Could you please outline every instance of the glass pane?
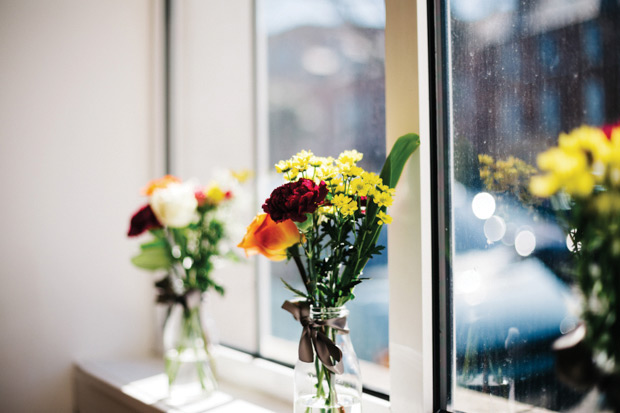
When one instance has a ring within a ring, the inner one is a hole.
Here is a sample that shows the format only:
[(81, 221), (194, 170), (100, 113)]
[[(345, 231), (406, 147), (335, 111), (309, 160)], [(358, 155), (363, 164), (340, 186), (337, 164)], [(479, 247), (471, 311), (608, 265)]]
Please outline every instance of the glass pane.
[(448, 255), (451, 280), (452, 338), (449, 410), (469, 412), (507, 412), (524, 411), (534, 406), (553, 411), (567, 411), (580, 404), (584, 395), (556, 379), (551, 343), (562, 334), (574, 327), (579, 317), (579, 303), (571, 288), (572, 278), (566, 237), (550, 203), (530, 199), (524, 189), (529, 181), (526, 163), (535, 166), (537, 154), (557, 143), (558, 135), (583, 124), (598, 126), (620, 119), (620, 44), (616, 28), (620, 20), (618, 2), (588, 1), (447, 0), (445, 5), (448, 59), (446, 91), (448, 95), (447, 121), (450, 132), (448, 149), (450, 177), (446, 190), (449, 195), (451, 239)]
[[(315, 155), (337, 157), (343, 150), (356, 149), (365, 155), (359, 166), (370, 171), (379, 172), (385, 159), (384, 38), (385, 11), (383, 0), (264, 0), (259, 2), (259, 35), (265, 46), (264, 56), (266, 68), (266, 98), (259, 97), (259, 105), (267, 104), (268, 126), (268, 158), (265, 172), (268, 181), (259, 199), (265, 199), (274, 188), (284, 183), (281, 176), (275, 173), (274, 164), (304, 149), (313, 151)], [(359, 358), (378, 366), (388, 366), (388, 307), (387, 256), (387, 251), (367, 264), (363, 276), (370, 278), (355, 288), (356, 299), (346, 304), (350, 310), (349, 323), (353, 344)], [(262, 352), (274, 358), (296, 357), (296, 347), (288, 347), (287, 351), (278, 351), (288, 343), (297, 343), (302, 329), (287, 312), (279, 308), (293, 294), (284, 288), (280, 278), (298, 288), (303, 288), (296, 266), (292, 263), (277, 263), (269, 266), (270, 279), (266, 294), (270, 306), (263, 322)], [(387, 390), (386, 372), (374, 371), (363, 376), (379, 380), (372, 386)], [(378, 243), (387, 246), (387, 234), (383, 233)]]

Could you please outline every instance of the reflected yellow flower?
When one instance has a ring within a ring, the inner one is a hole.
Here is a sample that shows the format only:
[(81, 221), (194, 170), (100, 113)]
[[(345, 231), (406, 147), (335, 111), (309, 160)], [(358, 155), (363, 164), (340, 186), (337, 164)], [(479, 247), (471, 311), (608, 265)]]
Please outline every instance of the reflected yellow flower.
[(561, 189), (560, 182), (555, 175), (550, 174), (546, 175), (538, 176), (531, 177), (529, 189), (536, 196), (540, 197), (547, 198), (551, 196)]
[(220, 188), (218, 184), (213, 183), (208, 186), (205, 192), (206, 197), (209, 203), (216, 205), (226, 198), (226, 193)]
[(567, 134), (561, 133), (558, 140), (558, 147), (567, 152), (578, 152), (586, 156), (589, 166), (595, 162), (599, 161), (606, 164), (609, 160), (611, 149), (611, 144), (601, 129), (588, 126), (581, 126)]
[(235, 180), (236, 179), (241, 184), (252, 178), (253, 174), (252, 170), (246, 169), (241, 169), (243, 170), (235, 171), (231, 171), (231, 174)]
[(489, 155), (485, 154), (479, 154), (478, 157), (479, 163), (482, 165), (492, 165), (494, 162), (493, 158)]
[(596, 211), (602, 214), (607, 215), (620, 212), (620, 195), (616, 192), (608, 193), (610, 192), (606, 192), (600, 194), (596, 196), (594, 200), (593, 205)]

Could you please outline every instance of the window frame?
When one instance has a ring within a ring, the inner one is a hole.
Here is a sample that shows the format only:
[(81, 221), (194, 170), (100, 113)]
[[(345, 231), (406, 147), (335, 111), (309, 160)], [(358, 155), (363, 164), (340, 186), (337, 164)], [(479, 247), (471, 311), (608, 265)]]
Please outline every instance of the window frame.
[(452, 306), (449, 297), (449, 275), (451, 270), (447, 259), (446, 244), (453, 232), (451, 225), (451, 210), (447, 203), (451, 194), (445, 190), (446, 176), (450, 173), (444, 166), (451, 157), (449, 141), (451, 126), (449, 115), (450, 98), (449, 88), (445, 87), (450, 76), (449, 67), (449, 49), (444, 46), (444, 40), (448, 38), (448, 24), (445, 0), (429, 0), (429, 46), (433, 52), (429, 54), (429, 73), (436, 83), (430, 88), (431, 126), (430, 136), (436, 137), (432, 139), (431, 176), (433, 223), (433, 240), (433, 331), (438, 333), (433, 334), (433, 380), (435, 390), (433, 396), (433, 409), (438, 413), (448, 413), (449, 407), (448, 402), (451, 392), (450, 348), (453, 338), (451, 326)]

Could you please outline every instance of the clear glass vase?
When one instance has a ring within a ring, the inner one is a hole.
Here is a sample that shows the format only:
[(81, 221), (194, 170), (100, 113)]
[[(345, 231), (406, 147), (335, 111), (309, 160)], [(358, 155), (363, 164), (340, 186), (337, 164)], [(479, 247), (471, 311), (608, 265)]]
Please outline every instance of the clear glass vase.
[(163, 340), (165, 367), (165, 371), (168, 378), (169, 390), (169, 402), (176, 403), (181, 403), (210, 396), (217, 388), (213, 361), (210, 350), (210, 343), (201, 319), (201, 311), (200, 298), (198, 302), (190, 303), (186, 299), (183, 304), (178, 303), (173, 305), (165, 323), (163, 334)]
[[(361, 413), (361, 405), (362, 385), (359, 362), (348, 333), (326, 326), (321, 326), (317, 328), (335, 343), (342, 350), (342, 358), (341, 362), (344, 370), (342, 374), (336, 374), (326, 368), (314, 353), (314, 362), (309, 363), (298, 360), (295, 366), (295, 396), (294, 413)], [(311, 318), (316, 321), (347, 317), (348, 311), (345, 307), (327, 308), (311, 308)]]

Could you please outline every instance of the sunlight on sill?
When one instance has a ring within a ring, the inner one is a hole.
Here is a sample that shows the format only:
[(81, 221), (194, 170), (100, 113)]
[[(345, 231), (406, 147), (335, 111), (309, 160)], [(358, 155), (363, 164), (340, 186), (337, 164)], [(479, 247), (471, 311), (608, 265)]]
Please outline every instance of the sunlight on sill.
[(552, 411), (515, 401), (512, 401), (502, 397), (486, 394), (473, 390), (457, 387), (453, 399), (458, 406), (458, 411), (467, 411), (483, 413), (513, 412), (520, 413), (552, 413)]

